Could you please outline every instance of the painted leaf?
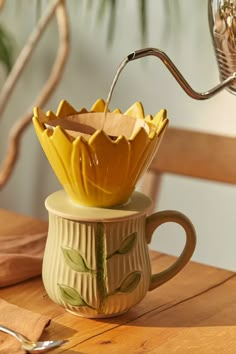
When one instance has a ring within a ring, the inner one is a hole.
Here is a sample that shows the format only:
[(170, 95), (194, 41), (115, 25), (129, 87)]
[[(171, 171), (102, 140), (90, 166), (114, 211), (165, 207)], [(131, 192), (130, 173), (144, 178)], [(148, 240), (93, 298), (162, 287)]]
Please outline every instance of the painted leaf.
[(123, 280), (123, 281), (120, 286), (117, 290), (124, 293), (131, 292), (137, 287), (141, 277), (141, 273), (140, 271), (136, 271), (131, 273)]
[(133, 232), (135, 233), (130, 234), (121, 244), (118, 250), (114, 251), (114, 252), (107, 256), (107, 260), (111, 258), (115, 255), (123, 255), (131, 251), (135, 244), (137, 239), (137, 232)]
[(73, 306), (87, 306), (87, 304), (80, 295), (74, 288), (64, 285), (62, 285), (58, 284), (60, 292), (62, 298), (65, 302), (66, 303)]
[(133, 232), (135, 233), (130, 234), (122, 243), (118, 251), (119, 254), (125, 254), (129, 252), (134, 246), (137, 239), (137, 232)]
[(79, 252), (79, 251), (76, 250), (72, 248), (68, 248), (62, 247), (63, 254), (65, 261), (70, 268), (78, 272), (91, 272), (94, 270), (91, 270), (88, 266), (86, 262)]

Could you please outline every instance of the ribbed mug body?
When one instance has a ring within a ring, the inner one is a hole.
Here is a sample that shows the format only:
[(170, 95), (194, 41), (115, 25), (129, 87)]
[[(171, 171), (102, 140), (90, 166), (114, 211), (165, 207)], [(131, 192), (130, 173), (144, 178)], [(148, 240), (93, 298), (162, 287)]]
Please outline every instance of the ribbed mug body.
[[(49, 228), (43, 263), (43, 282), (47, 293), (52, 300), (74, 314), (89, 317), (106, 317), (118, 315), (128, 310), (142, 300), (149, 289), (151, 274), (151, 269), (145, 231), (146, 216), (144, 211), (123, 216), (115, 215), (115, 209), (111, 210), (114, 216), (106, 218), (91, 220), (72, 219), (49, 207)], [(90, 208), (91, 214), (93, 209), (96, 216), (96, 208)]]

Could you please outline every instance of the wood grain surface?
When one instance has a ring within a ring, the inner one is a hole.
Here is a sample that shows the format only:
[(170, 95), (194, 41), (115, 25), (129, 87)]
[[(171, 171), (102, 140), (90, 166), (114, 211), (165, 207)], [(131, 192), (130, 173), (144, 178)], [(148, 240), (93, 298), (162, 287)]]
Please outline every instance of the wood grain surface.
[[(77, 353), (147, 353), (212, 354), (236, 353), (236, 278), (233, 272), (196, 263), (191, 261), (177, 276), (159, 288), (148, 293), (140, 303), (125, 314), (116, 318), (98, 320), (82, 318), (71, 314), (52, 302), (46, 294), (40, 277), (35, 278), (10, 287), (0, 288), (0, 297), (12, 303), (39, 313), (46, 314), (52, 318), (51, 324), (44, 332), (42, 339), (64, 338), (69, 339), (69, 343), (62, 347), (54, 350), (49, 353), (66, 353), (70, 354)], [(16, 214), (6, 210), (0, 209), (0, 235), (15, 233), (20, 236), (26, 232), (38, 232), (47, 229), (47, 223), (39, 220)], [(150, 253), (153, 273), (165, 268), (174, 261), (175, 257), (152, 251)]]

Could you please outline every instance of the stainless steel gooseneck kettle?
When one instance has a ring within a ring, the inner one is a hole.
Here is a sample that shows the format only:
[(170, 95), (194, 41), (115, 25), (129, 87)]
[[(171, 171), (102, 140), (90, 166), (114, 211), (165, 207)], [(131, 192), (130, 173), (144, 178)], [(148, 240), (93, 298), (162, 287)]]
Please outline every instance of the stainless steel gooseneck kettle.
[[(212, 0), (208, 2), (208, 10), (209, 24), (215, 51), (216, 56), (220, 73), (220, 77), (222, 81), (226, 79), (236, 71), (236, 0)], [(233, 80), (228, 87), (228, 89), (231, 93), (236, 94), (236, 80)]]
[(182, 75), (168, 56), (164, 52), (154, 48), (146, 48), (132, 52), (127, 57), (124, 62), (125, 65), (130, 61), (138, 59), (150, 55), (158, 57), (163, 62), (174, 77), (187, 94), (191, 97), (198, 100), (208, 99), (220, 91), (224, 88), (227, 88), (231, 93), (236, 94), (236, 0), (208, 0), (208, 13), (210, 30), (220, 73), (220, 78), (221, 82), (211, 90), (201, 93), (194, 91)]

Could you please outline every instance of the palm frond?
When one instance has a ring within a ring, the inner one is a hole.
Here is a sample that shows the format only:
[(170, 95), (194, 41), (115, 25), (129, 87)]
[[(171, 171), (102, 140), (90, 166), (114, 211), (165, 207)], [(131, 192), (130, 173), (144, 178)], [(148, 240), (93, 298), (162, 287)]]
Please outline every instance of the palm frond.
[(108, 26), (108, 34), (107, 41), (108, 39), (108, 44), (111, 44), (113, 40), (114, 37), (116, 17), (116, 6), (117, 4), (116, 0), (110, 0), (110, 14)]
[(6, 69), (7, 73), (10, 72), (11, 69), (13, 64), (13, 39), (7, 31), (0, 24), (0, 62), (4, 67)]
[(139, 4), (140, 22), (141, 31), (142, 39), (142, 43), (143, 45), (146, 41), (147, 37), (147, 4), (146, 0), (140, 0)]

